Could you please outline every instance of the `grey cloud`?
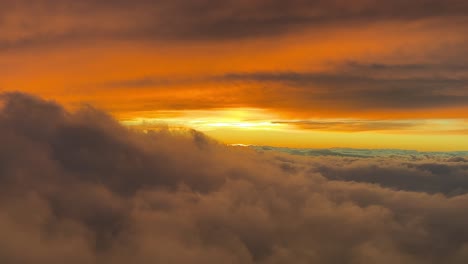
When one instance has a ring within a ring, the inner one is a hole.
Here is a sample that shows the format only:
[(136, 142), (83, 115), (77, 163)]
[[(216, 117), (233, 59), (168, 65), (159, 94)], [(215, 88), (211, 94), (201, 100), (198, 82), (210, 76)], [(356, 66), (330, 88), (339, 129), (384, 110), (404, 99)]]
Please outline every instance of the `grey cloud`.
[(449, 159), (448, 160), (448, 161), (455, 162), (468, 162), (468, 160), (464, 159), (466, 158), (460, 157), (453, 157)]
[[(231, 82), (249, 82), (263, 86), (268, 91), (269, 99), (278, 96), (278, 100), (271, 100), (275, 105), (268, 105), (268, 101), (263, 103), (270, 107), (300, 108), (304, 109), (334, 105), (352, 110), (358, 109), (365, 111), (372, 109), (396, 110), (409, 109), (442, 108), (468, 105), (468, 80), (463, 78), (429, 77), (415, 77), (403, 78), (399, 77), (381, 78), (366, 74), (353, 74), (338, 71), (333, 73), (297, 72), (265, 72), (243, 73), (232, 73), (217, 77), (216, 79)], [(289, 100), (279, 100), (280, 95), (287, 98)]]
[[(183, 89), (183, 84), (214, 82), (226, 83), (230, 85), (219, 89), (223, 94), (230, 94), (231, 85), (242, 84), (250, 84), (246, 87), (240, 85), (236, 86), (241, 96), (230, 96), (220, 104), (219, 100), (212, 100), (208, 97), (197, 101), (198, 105), (188, 101), (181, 102), (181, 108), (199, 107), (200, 102), (205, 107), (220, 107), (244, 105), (282, 110), (287, 109), (291, 110), (298, 109), (309, 112), (327, 109), (332, 105), (336, 106), (338, 110), (347, 110), (366, 113), (372, 110), (397, 111), (407, 111), (425, 109), (463, 107), (468, 105), (468, 82), (467, 69), (461, 65), (451, 64), (443, 64), (439, 65), (423, 64), (394, 65), (377, 63), (367, 64), (352, 62), (343, 65), (333, 72), (237, 72), (214, 76), (203, 76), (196, 78), (174, 78), (164, 79), (160, 77), (151, 75), (133, 79), (108, 81), (97, 86), (107, 88), (123, 88), (127, 87), (156, 89), (162, 87), (181, 85), (176, 89)], [(328, 124), (304, 120), (296, 122), (296, 125), (312, 128), (323, 126), (342, 127), (352, 130), (378, 130), (384, 128), (411, 128), (411, 124), (407, 122), (387, 122), (381, 121), (369, 122), (359, 121)], [(444, 72), (448, 74), (433, 74), (432, 70)], [(241, 95), (248, 93), (253, 96), (246, 97)], [(465, 133), (462, 129), (453, 133)], [(461, 76), (453, 76), (457, 71)], [(167, 102), (157, 102), (163, 105)], [(169, 100), (168, 104), (174, 103)]]
[(134, 88), (157, 87), (166, 86), (174, 83), (175, 82), (163, 79), (159, 79), (151, 77), (143, 77), (141, 78), (125, 80), (113, 81), (98, 85), (101, 86), (111, 88), (127, 88), (129, 87)]
[(456, 164), (444, 162), (435, 163), (431, 161), (430, 163), (424, 162), (406, 163), (390, 163), (370, 161), (365, 162), (356, 162), (349, 164), (345, 164), (340, 167), (327, 165), (322, 166), (314, 169), (320, 172), (320, 174), (331, 180), (349, 181), (371, 183), (398, 190), (403, 190), (432, 193), (443, 193), (446, 195), (456, 195), (463, 194), (468, 192), (468, 182), (466, 176), (468, 172), (468, 164)]
[[(462, 191), (448, 195), (432, 194), (434, 185), (427, 184), (425, 180), (437, 179), (433, 183), (442, 183), (440, 193), (448, 186), (466, 187), (466, 165), (463, 160), (451, 161), (429, 156), (422, 161), (401, 158), (317, 157), (300, 157), (274, 152), (256, 151), (248, 148), (224, 146), (196, 131), (174, 132), (164, 129), (143, 134), (123, 127), (101, 112), (89, 107), (73, 112), (67, 112), (57, 104), (19, 93), (9, 93), (2, 96), (4, 104), (0, 111), (0, 255), (0, 263), (155, 263), (392, 263), (465, 263), (468, 256), (468, 196)], [(404, 183), (413, 188), (405, 188)]]
[(371, 183), (397, 190), (402, 190), (433, 193), (442, 193), (446, 195), (456, 195), (468, 193), (468, 183), (467, 179), (468, 167), (467, 161), (468, 151), (440, 152), (420, 152), (412, 150), (370, 149), (337, 148), (325, 149), (302, 149), (255, 146), (252, 148), (262, 151), (277, 151), (293, 155), (318, 157), (312, 160), (312, 165), (304, 165), (305, 167), (309, 166), (310, 172), (318, 173), (330, 180), (353, 182)]
[(110, 80), (109, 81), (95, 84), (92, 85), (92, 87), (105, 88), (117, 89), (122, 88), (152, 88), (150, 89), (164, 88), (178, 86), (179, 89), (184, 89), (184, 85), (187, 85), (195, 83), (200, 83), (204, 81), (209, 81), (209, 78), (193, 78), (174, 77), (170, 78), (153, 75), (150, 75), (137, 78)]
[[(371, 111), (409, 111), (426, 109), (464, 107), (468, 105), (468, 73), (467, 68), (460, 64), (451, 63), (431, 64), (395, 64), (373, 63), (368, 64), (354, 61), (341, 64), (334, 70), (327, 72), (297, 72), (293, 71), (265, 72), (235, 72), (218, 75), (189, 78), (176, 77), (166, 78), (150, 75), (133, 79), (113, 80), (96, 85), (102, 88), (124, 88), (129, 87), (136, 88), (157, 89), (161, 87), (178, 86), (173, 89), (185, 89), (184, 84), (198, 84), (202, 87), (207, 83), (224, 83), (218, 89), (221, 95), (229, 95), (222, 101), (214, 100), (209, 96), (198, 99), (196, 104), (189, 99), (175, 103), (171, 100), (156, 102), (151, 99), (145, 99), (147, 103), (156, 104), (165, 107), (189, 109), (202, 106), (211, 108), (222, 107), (233, 107), (241, 105), (280, 110), (300, 110), (304, 113), (322, 112), (333, 105), (337, 110), (367, 113)], [(335, 128), (341, 127), (350, 130), (377, 130), (387, 128), (411, 128), (411, 122), (388, 122), (382, 121), (368, 122), (356, 120), (351, 122), (331, 123), (326, 123), (303, 120), (295, 122), (297, 125), (313, 129), (323, 126)], [(463, 129), (446, 133), (466, 133)], [(199, 88), (209, 94), (212, 88)]]
[(425, 64), (421, 63), (409, 64), (393, 64), (377, 63), (379, 62), (373, 63), (364, 63), (356, 61), (351, 61), (344, 64), (346, 65), (343, 65), (352, 69), (365, 70), (403, 70), (407, 71), (418, 70), (429, 70), (434, 69), (443, 70), (464, 71), (468, 71), (468, 66), (461, 64)]
[(250, 146), (261, 151), (267, 150), (265, 151), (271, 150), (296, 155), (308, 155), (308, 153), (315, 153), (319, 154), (320, 152), (327, 153), (333, 153), (337, 156), (349, 156), (373, 158), (391, 158), (396, 157), (405, 159), (410, 157), (414, 160), (419, 160), (430, 157), (438, 161), (461, 162), (465, 161), (464, 157), (468, 156), (468, 151), (445, 151), (434, 152), (399, 149), (367, 149), (345, 148), (338, 148), (338, 147), (327, 149), (298, 148), (274, 147), (270, 146)]
[(375, 78), (391, 78), (395, 79), (400, 78), (426, 78), (429, 76), (435, 77), (441, 79), (465, 79), (468, 75), (468, 70), (463, 54), (467, 52), (462, 48), (456, 49), (461, 56), (457, 58), (441, 58), (446, 53), (441, 50), (434, 51), (434, 56), (440, 57), (435, 59), (438, 63), (414, 63), (402, 64), (370, 63), (366, 63), (355, 61), (346, 62), (338, 66), (339, 70), (347, 74), (372, 76)]
[[(205, 39), (234, 39), (264, 36), (272, 36), (309, 28), (320, 28), (331, 25), (345, 26), (352, 24), (364, 24), (381, 21), (407, 21), (431, 18), (444, 18), (448, 20), (465, 17), (468, 11), (468, 6), (465, 1), (457, 0), (442, 1), (428, 0), (414, 2), (400, 1), (385, 2), (373, 0), (356, 3), (340, 1), (281, 1), (277, 0), (239, 1), (228, 0), (218, 1), (211, 0), (197, 1), (148, 1), (144, 0), (130, 1), (73, 1), (43, 0), (34, 2), (6, 0), (0, 3), (0, 17), (6, 17), (0, 21), (0, 27), (10, 34), (10, 38), (3, 39), (1, 46), (10, 48), (46, 39), (53, 42), (57, 39), (66, 39), (72, 42), (89, 38), (134, 39), (158, 40), (183, 39), (188, 40)], [(16, 19), (8, 18), (16, 15)]]
[(369, 131), (381, 131), (398, 130), (402, 130), (414, 128), (418, 124), (413, 121), (393, 121), (371, 120), (365, 120), (335, 121), (321, 121), (303, 120), (301, 121), (274, 121), (271, 123), (284, 124), (289, 124), (297, 126), (304, 129), (316, 130), (335, 131), (352, 131), (356, 132)]

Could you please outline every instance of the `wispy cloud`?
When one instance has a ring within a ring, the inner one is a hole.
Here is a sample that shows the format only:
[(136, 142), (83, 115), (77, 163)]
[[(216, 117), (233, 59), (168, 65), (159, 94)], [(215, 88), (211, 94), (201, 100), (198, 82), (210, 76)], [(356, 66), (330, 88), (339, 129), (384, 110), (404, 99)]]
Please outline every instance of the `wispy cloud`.
[(416, 121), (393, 121), (367, 120), (353, 120), (335, 121), (331, 120), (327, 121), (302, 120), (300, 121), (273, 121), (273, 123), (294, 125), (304, 129), (318, 130), (331, 131), (345, 131), (349, 132), (372, 131), (390, 131), (395, 130), (400, 131), (410, 129), (416, 129), (422, 122), (424, 125), (424, 121), (414, 122)]

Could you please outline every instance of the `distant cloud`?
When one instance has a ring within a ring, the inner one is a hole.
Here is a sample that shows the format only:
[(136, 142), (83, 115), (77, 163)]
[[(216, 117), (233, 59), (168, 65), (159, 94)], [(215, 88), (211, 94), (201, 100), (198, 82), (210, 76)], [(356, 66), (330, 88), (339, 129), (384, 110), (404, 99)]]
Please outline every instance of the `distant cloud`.
[(197, 263), (418, 263), (465, 263), (468, 256), (468, 220), (467, 167), (465, 158), (454, 160), (429, 156), (416, 159), (396, 157), (380, 158), (338, 157), (299, 157), (276, 152), (259, 152), (243, 147), (224, 146), (196, 131), (174, 132), (163, 129), (145, 134), (131, 131), (121, 126), (105, 114), (89, 107), (75, 112), (67, 112), (59, 105), (20, 93), (9, 93), (2, 96), (4, 104), (0, 113), (0, 261), (5, 264), (28, 263)]
[(335, 164), (326, 164), (312, 170), (318, 171), (328, 179), (333, 180), (359, 182), (377, 184), (391, 189), (433, 193), (444, 193), (445, 195), (452, 196), (468, 193), (468, 182), (465, 176), (468, 171), (468, 164), (462, 162), (454, 164), (445, 160), (436, 161), (429, 159), (422, 159), (418, 161), (405, 163), (395, 162), (390, 159), (390, 161), (371, 160), (340, 164), (340, 167)]
[(304, 129), (316, 130), (331, 131), (355, 132), (370, 131), (387, 131), (396, 130), (400, 131), (413, 128), (417, 128), (417, 123), (410, 121), (394, 121), (366, 120), (325, 121), (302, 120), (300, 121), (273, 121), (273, 123), (294, 125)]
[[(421, 69), (432, 69), (455, 73), (456, 71), (466, 73), (466, 69), (462, 66), (450, 65), (410, 65), (360, 64), (352, 62), (327, 72), (301, 72), (297, 71), (281, 72), (234, 72), (221, 75), (202, 75), (190, 78), (174, 77), (164, 78), (150, 75), (132, 79), (112, 80), (94, 85), (101, 88), (140, 88), (153, 89), (166, 88), (166, 95), (176, 95), (173, 99), (167, 96), (157, 102), (163, 109), (166, 104), (180, 109), (225, 108), (240, 106), (247, 106), (255, 108), (272, 109), (278, 112), (291, 112), (293, 117), (315, 113), (337, 112), (335, 116), (372, 116), (373, 111), (398, 113), (399, 112), (411, 113), (423, 110), (434, 112), (433, 119), (440, 118), (435, 110), (462, 108), (468, 106), (468, 76), (445, 76), (441, 74), (431, 75), (431, 71)], [(338, 121), (290, 120), (277, 120), (278, 123), (287, 123), (310, 129), (328, 128), (332, 130), (364, 131), (412, 128), (416, 125), (413, 121), (395, 120), (361, 120), (349, 118), (349, 120)], [(181, 91), (194, 89), (189, 85), (195, 85), (197, 94), (204, 95), (196, 98), (190, 97), (185, 98)], [(456, 111), (452, 117), (461, 118), (468, 118), (464, 111)], [(453, 129), (453, 133), (463, 133), (465, 127)], [(224, 100), (219, 100), (221, 95)]]
[(151, 77), (141, 77), (143, 78), (139, 78), (124, 80), (113, 81), (101, 84), (99, 84), (99, 86), (116, 89), (121, 88), (145, 88), (150, 87), (154, 88), (155, 87), (166, 86), (172, 83), (171, 81), (163, 79), (159, 79)]
[(306, 72), (262, 72), (240, 73), (230, 73), (217, 78), (221, 80), (236, 82), (248, 82), (257, 83), (270, 92), (265, 95), (272, 97), (281, 95), (285, 100), (272, 100), (271, 106), (265, 101), (265, 107), (278, 107), (322, 110), (327, 106), (331, 105), (336, 109), (356, 111), (383, 110), (405, 110), (458, 107), (468, 106), (468, 79), (464, 78), (431, 77), (427, 76), (421, 77), (376, 77), (366, 73), (353, 73), (336, 71), (328, 73)]

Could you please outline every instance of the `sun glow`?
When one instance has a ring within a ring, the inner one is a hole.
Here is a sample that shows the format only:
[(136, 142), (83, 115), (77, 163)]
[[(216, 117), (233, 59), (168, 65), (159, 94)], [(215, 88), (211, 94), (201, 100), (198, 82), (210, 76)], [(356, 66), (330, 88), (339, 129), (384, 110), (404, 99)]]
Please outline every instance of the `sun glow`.
[(255, 108), (223, 108), (225, 109), (145, 112), (143, 116), (121, 120), (124, 125), (143, 131), (156, 130), (163, 128), (172, 130), (185, 129), (193, 129), (198, 130), (226, 144), (259, 145), (264, 145), (298, 147), (326, 147), (383, 148), (396, 148), (430, 150), (452, 150), (468, 148), (468, 142), (466, 138), (466, 120), (454, 119), (437, 119), (376, 120), (346, 119), (329, 119), (289, 120), (263, 109)]
[(173, 111), (171, 117), (159, 117), (149, 118), (141, 117), (123, 120), (122, 123), (129, 126), (144, 129), (149, 129), (160, 126), (181, 127), (187, 127), (206, 132), (218, 129), (254, 130), (281, 130), (288, 129), (291, 125), (276, 123), (269, 121), (277, 119), (276, 116), (266, 112), (265, 110), (252, 108), (236, 108), (234, 109), (197, 110), (189, 111)]

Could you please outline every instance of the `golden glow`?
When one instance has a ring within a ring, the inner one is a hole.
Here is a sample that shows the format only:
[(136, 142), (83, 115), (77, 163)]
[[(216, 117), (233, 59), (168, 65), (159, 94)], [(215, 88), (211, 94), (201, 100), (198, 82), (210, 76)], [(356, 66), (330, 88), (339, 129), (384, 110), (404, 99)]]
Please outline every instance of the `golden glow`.
[(235, 130), (256, 130), (260, 131), (265, 130), (283, 130), (287, 129), (287, 126), (282, 124), (272, 123), (270, 120), (274, 119), (274, 115), (268, 114), (264, 110), (258, 109), (237, 108), (235, 109), (219, 109), (210, 111), (205, 110), (182, 111), (178, 112), (172, 111), (172, 114), (177, 116), (166, 118), (135, 118), (122, 121), (123, 124), (143, 129), (149, 129), (163, 125), (167, 125), (173, 127), (187, 127), (206, 132), (222, 129)]
[(343, 147), (358, 148), (409, 149), (427, 151), (452, 151), (464, 149), (468, 149), (468, 144), (467, 135), (428, 135), (406, 134), (357, 133), (321, 132), (300, 131), (296, 130), (286, 131), (272, 131), (268, 133), (257, 130), (224, 130), (220, 129), (207, 132), (208, 135), (221, 140), (229, 144), (235, 144), (258, 145), (304, 148), (320, 148)]
[(235, 108), (231, 109), (200, 110), (184, 111), (166, 111), (162, 113), (146, 113), (151, 116), (160, 116), (151, 118), (130, 118), (121, 122), (130, 127), (145, 130), (157, 129), (162, 126), (173, 128), (194, 128), (227, 144), (242, 145), (264, 145), (288, 147), (311, 148), (348, 147), (357, 148), (395, 148), (425, 150), (427, 151), (468, 149), (468, 139), (467, 120), (462, 119), (406, 120), (367, 120), (329, 119), (307, 120), (312, 123), (319, 123), (318, 127), (305, 127), (296, 123), (300, 120), (280, 120), (281, 116), (261, 109), (249, 108)]

